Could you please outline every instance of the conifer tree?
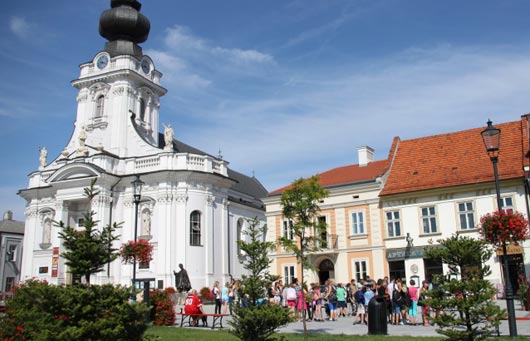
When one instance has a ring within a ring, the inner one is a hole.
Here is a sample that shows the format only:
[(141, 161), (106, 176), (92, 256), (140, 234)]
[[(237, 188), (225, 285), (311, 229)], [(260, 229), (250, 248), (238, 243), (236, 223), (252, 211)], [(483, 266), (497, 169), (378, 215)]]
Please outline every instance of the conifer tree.
[(242, 263), (248, 274), (242, 276), (241, 285), (241, 293), (245, 296), (241, 300), (248, 300), (248, 304), (234, 307), (234, 317), (229, 323), (232, 327), (231, 333), (243, 340), (256, 341), (274, 340), (277, 328), (286, 325), (290, 320), (289, 310), (281, 305), (268, 303), (266, 296), (266, 290), (277, 277), (270, 274), (269, 267), (272, 260), (268, 254), (274, 250), (275, 243), (263, 241), (267, 228), (264, 224), (262, 227), (258, 219), (247, 219), (249, 227), (242, 232), (246, 239), (237, 242), (241, 252)]
[[(114, 234), (121, 224), (115, 223), (104, 226), (101, 231), (97, 230), (98, 221), (94, 220), (95, 212), (89, 208), (89, 212), (83, 214), (83, 218), (80, 224), (81, 229), (65, 225), (63, 221), (58, 222), (56, 225), (61, 228), (59, 236), (62, 240), (65, 251), (60, 254), (66, 261), (65, 263), (74, 277), (84, 277), (87, 284), (90, 283), (90, 276), (104, 270), (104, 265), (114, 261), (118, 256), (117, 249), (112, 246), (113, 242), (120, 237)], [(90, 205), (92, 201), (99, 193), (94, 187), (97, 180), (93, 180), (89, 188), (84, 188), (84, 193), (88, 200)]]
[[(491, 273), (490, 268), (484, 263), (492, 256), (492, 251), (484, 241), (458, 235), (446, 239), (438, 240), (440, 246), (434, 246), (426, 248), (425, 253), (426, 258), (438, 259), (449, 266), (449, 274), (434, 280), (439, 284), (429, 293), (430, 297), (423, 303), (436, 311), (445, 311), (445, 314), (437, 314), (432, 320), (438, 327), (437, 332), (446, 336), (453, 340), (477, 340), (486, 338), (492, 334), (493, 328), (498, 327), (501, 319), (506, 316), (506, 312), (493, 302), (492, 298), (496, 292), (493, 284), (483, 278)], [(450, 279), (450, 274), (460, 275), (460, 280)]]

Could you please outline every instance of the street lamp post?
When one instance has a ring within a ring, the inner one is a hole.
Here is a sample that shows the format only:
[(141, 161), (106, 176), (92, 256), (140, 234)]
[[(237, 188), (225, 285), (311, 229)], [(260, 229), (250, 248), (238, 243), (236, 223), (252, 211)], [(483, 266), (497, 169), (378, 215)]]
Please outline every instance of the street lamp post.
[[(142, 187), (144, 183), (140, 179), (139, 175), (136, 175), (135, 180), (131, 182), (133, 189), (133, 201), (135, 205), (134, 231), (134, 242), (137, 242), (138, 214), (138, 207), (140, 202), (141, 196)], [(136, 255), (133, 258), (133, 270), (132, 277), (133, 293), (136, 288)], [(133, 299), (134, 302), (137, 296), (133, 294)]]
[[(488, 154), (493, 165), (495, 184), (498, 210), (502, 210), (502, 205), (500, 193), (500, 188), (498, 176), (498, 160), (500, 141), (500, 129), (493, 127), (491, 120), (488, 120), (486, 129), (481, 132), (482, 137)], [(515, 316), (514, 299), (512, 284), (511, 283), (508, 265), (507, 248), (504, 240), (502, 245), (503, 251), (503, 261), (505, 281), (505, 296), (508, 313), (509, 327), (510, 337), (514, 338), (517, 337), (517, 329)]]

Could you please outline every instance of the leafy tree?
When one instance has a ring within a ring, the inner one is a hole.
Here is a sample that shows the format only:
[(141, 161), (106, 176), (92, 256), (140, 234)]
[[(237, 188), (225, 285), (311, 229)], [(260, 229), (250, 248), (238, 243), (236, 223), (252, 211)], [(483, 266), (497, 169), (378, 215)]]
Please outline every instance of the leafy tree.
[(266, 226), (262, 226), (257, 218), (252, 219), (248, 219), (249, 228), (243, 232), (247, 240), (242, 240), (238, 241), (238, 245), (241, 251), (243, 260), (243, 266), (247, 271), (249, 275), (243, 275), (241, 283), (245, 294), (248, 298), (248, 306), (234, 306), (234, 318), (228, 323), (233, 327), (231, 333), (243, 340), (256, 341), (275, 340), (274, 336), (276, 329), (287, 324), (291, 320), (288, 308), (275, 304), (270, 304), (265, 300), (259, 300), (265, 298), (265, 289), (278, 277), (270, 274), (269, 267), (272, 260), (268, 254), (273, 251), (275, 246), (275, 242), (267, 242), (262, 239), (267, 230)]
[[(81, 225), (84, 228), (80, 230), (70, 226), (66, 226), (61, 220), (57, 225), (62, 229), (58, 236), (63, 240), (63, 245), (66, 251), (62, 252), (61, 256), (66, 259), (65, 263), (74, 277), (79, 276), (84, 276), (86, 283), (90, 283), (90, 277), (91, 275), (104, 270), (104, 265), (114, 261), (118, 256), (117, 249), (112, 246), (113, 242), (120, 237), (113, 234), (122, 225), (115, 223), (106, 225), (100, 232), (96, 227), (98, 221), (94, 220), (95, 211), (91, 211), (87, 213), (84, 213)], [(90, 203), (100, 193), (94, 187), (96, 180), (93, 180), (89, 188), (85, 188), (84, 192)]]
[[(304, 268), (314, 269), (311, 259), (312, 253), (320, 250), (324, 241), (321, 238), (322, 232), (326, 232), (326, 226), (325, 222), (318, 219), (320, 211), (319, 202), (329, 195), (329, 191), (321, 187), (318, 176), (314, 176), (308, 179), (301, 178), (293, 182), (290, 187), (282, 193), (281, 202), (283, 216), (289, 221), (289, 228), (295, 238), (292, 239), (288, 236), (284, 236), (279, 239), (280, 244), (288, 251), (293, 252), (301, 266), (301, 286), (305, 286), (304, 275)], [(308, 338), (306, 322), (304, 317), (303, 322), (305, 339)], [(302, 291), (302, 300), (305, 301), (303, 290)]]
[(440, 284), (429, 293), (430, 297), (424, 304), (435, 310), (444, 310), (445, 314), (439, 314), (431, 320), (440, 327), (436, 331), (452, 340), (480, 340), (492, 335), (493, 328), (498, 327), (500, 320), (506, 316), (506, 312), (494, 303), (492, 299), (496, 292), (493, 284), (483, 278), (491, 273), (490, 268), (484, 264), (492, 255), (492, 251), (484, 241), (457, 235), (446, 239), (438, 240), (440, 246), (434, 246), (426, 248), (424, 257), (439, 259), (449, 267), (451, 273), (460, 274), (463, 280), (447, 280), (449, 276), (438, 278)]

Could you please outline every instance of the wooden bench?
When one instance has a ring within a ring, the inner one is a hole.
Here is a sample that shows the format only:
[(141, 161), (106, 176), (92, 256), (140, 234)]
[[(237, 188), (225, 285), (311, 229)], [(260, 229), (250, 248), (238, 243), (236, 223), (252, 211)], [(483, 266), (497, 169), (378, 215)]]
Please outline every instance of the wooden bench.
[[(180, 316), (180, 327), (187, 326), (193, 326), (193, 318), (198, 317), (197, 321), (197, 325), (202, 322), (204, 327), (208, 327), (208, 317), (212, 317), (213, 321), (212, 322), (211, 329), (215, 329), (216, 326), (223, 328), (222, 322), (224, 317), (230, 314), (206, 314), (208, 313), (200, 314), (188, 314), (184, 313), (181, 308), (181, 311), (176, 313), (177, 316)], [(201, 321), (201, 318), (203, 318), (206, 320)], [(178, 325), (178, 319), (177, 322)]]

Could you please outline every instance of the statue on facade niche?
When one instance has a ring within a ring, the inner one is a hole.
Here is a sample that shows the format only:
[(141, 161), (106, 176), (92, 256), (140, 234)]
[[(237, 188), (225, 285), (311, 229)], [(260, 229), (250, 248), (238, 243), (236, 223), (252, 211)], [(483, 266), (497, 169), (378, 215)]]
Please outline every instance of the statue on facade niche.
[(169, 123), (166, 127), (164, 124), (164, 140), (165, 144), (164, 149), (166, 151), (173, 151), (173, 143), (174, 133), (173, 129)]
[(142, 234), (143, 236), (147, 236), (151, 235), (151, 215), (149, 211), (147, 210), (146, 210), (142, 212)]
[(77, 150), (77, 156), (88, 156), (88, 149), (85, 144), (87, 137), (87, 135), (86, 130), (84, 126), (82, 126), (78, 137), (79, 145), (78, 149)]
[(43, 244), (47, 244), (51, 243), (51, 235), (52, 221), (50, 218), (46, 218), (44, 222), (43, 231), (43, 238), (42, 240)]
[(47, 155), (48, 153), (46, 148), (44, 147), (43, 147), (39, 148), (40, 155), (39, 158), (39, 163), (40, 167), (45, 167), (47, 162)]

